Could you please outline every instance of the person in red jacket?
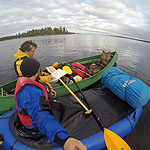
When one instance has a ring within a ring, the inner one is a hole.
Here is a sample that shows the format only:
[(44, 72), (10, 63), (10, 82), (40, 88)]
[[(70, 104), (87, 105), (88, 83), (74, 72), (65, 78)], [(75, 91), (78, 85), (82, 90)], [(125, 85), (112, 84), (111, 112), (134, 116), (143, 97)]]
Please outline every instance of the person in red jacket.
[[(47, 92), (45, 88), (41, 83), (37, 82), (39, 78), (40, 70), (40, 63), (36, 60), (31, 58), (27, 58), (22, 61), (20, 68), (22, 72), (23, 77), (19, 77), (17, 81), (15, 93), (15, 102), (19, 117), (22, 123), (26, 128), (31, 130), (35, 128), (35, 127), (39, 127), (38, 128), (42, 134), (46, 134), (47, 136), (54, 145), (58, 146), (58, 145), (65, 149), (66, 150), (75, 150), (79, 149), (82, 150), (86, 150), (86, 147), (78, 140), (69, 136), (65, 128), (62, 127), (60, 123), (56, 120), (54, 116), (50, 115), (48, 111), (43, 110), (40, 104), (41, 102), (41, 98), (45, 97), (44, 98), (44, 101), (47, 102), (49, 101)], [(55, 97), (56, 96), (56, 92), (54, 90), (50, 89), (49, 88), (49, 92)], [(51, 110), (51, 106), (49, 103), (49, 107)]]

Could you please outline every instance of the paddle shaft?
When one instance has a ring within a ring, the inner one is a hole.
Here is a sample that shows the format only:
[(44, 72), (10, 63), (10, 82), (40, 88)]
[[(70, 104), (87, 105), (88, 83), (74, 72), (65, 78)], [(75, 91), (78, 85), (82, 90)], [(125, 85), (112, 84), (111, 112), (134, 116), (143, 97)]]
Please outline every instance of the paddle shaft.
[(88, 107), (92, 109), (93, 111), (92, 112), (94, 117), (98, 123), (102, 130), (106, 129), (105, 128), (104, 125), (102, 121), (94, 109), (88, 102), (84, 95), (82, 90), (80, 88), (77, 83), (72, 76), (73, 75), (70, 75), (73, 81), (79, 90), (82, 96)]
[(67, 85), (60, 79), (59, 78), (60, 81), (71, 94), (80, 104), (80, 106), (81, 104), (83, 108), (87, 111), (88, 111), (88, 109), (78, 98), (68, 87), (69, 86), (65, 86)]
[(73, 75), (70, 75), (72, 80), (73, 80), (74, 84), (76, 85), (80, 92), (84, 100), (86, 100), (86, 99), (82, 91), (75, 80), (72, 76)]
[[(91, 113), (92, 109), (89, 110), (78, 98), (69, 88), (60, 78), (59, 80), (64, 86), (71, 94), (79, 103), (86, 111), (85, 114), (87, 114)], [(46, 69), (49, 70), (47, 71), (51, 73), (55, 71), (56, 69), (55, 68), (51, 66), (52, 67), (46, 67)]]
[(89, 104), (84, 95), (82, 90), (80, 88), (75, 80), (72, 75), (72, 71), (70, 67), (69, 66), (65, 66), (67, 67), (62, 69), (64, 69), (64, 71), (66, 71), (73, 81), (76, 86), (79, 90), (82, 96), (88, 107), (92, 109), (93, 111), (93, 115), (96, 120), (101, 128), (102, 128), (103, 131), (104, 129), (105, 128), (103, 123), (98, 115), (91, 105)]

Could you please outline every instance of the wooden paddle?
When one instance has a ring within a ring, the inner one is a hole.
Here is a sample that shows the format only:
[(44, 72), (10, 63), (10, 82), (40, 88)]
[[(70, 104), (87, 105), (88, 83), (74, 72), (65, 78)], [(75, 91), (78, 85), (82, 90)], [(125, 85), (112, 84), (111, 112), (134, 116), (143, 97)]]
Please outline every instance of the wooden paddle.
[[(106, 145), (108, 149), (109, 150), (131, 150), (131, 149), (125, 141), (119, 136), (115, 133), (110, 130), (109, 130), (105, 128), (103, 123), (101, 119), (96, 112), (88, 102), (85, 97), (82, 91), (76, 82), (73, 78), (72, 76), (71, 76), (73, 80), (73, 81), (79, 90), (83, 97), (85, 101), (88, 106), (89, 107), (93, 110), (92, 112), (94, 117), (101, 128), (104, 132), (104, 138)], [(65, 71), (69, 74), (71, 75), (72, 74), (72, 70), (71, 69), (69, 66), (64, 66), (63, 69)]]
[[(59, 80), (64, 86), (72, 95), (80, 104), (86, 111), (85, 114), (90, 114), (92, 111), (92, 109), (89, 110), (79, 99), (69, 88), (59, 77)], [(52, 66), (49, 67), (46, 67), (46, 68), (49, 73), (52, 73), (57, 70)]]

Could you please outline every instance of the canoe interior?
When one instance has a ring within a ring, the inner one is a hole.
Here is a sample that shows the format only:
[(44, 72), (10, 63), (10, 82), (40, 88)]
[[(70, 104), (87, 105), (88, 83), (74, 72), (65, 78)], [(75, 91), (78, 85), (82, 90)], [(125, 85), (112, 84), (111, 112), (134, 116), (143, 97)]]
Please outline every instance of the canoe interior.
[[(78, 62), (84, 65), (90, 63), (95, 62), (93, 61), (98, 61), (100, 59), (101, 55), (95, 55), (97, 56), (92, 56), (80, 59), (68, 62), (66, 63), (71, 64), (72, 64), (72, 63), (77, 61)], [(17, 80), (10, 82), (0, 86), (1, 90), (2, 93), (2, 89), (3, 90), (7, 92), (11, 92), (9, 93), (14, 92), (15, 86), (16, 86), (16, 82)], [(111, 61), (113, 57), (116, 52), (111, 52), (111, 59), (110, 57)], [(42, 70), (46, 72), (46, 69)], [(119, 55), (115, 56), (118, 57), (118, 56)]]

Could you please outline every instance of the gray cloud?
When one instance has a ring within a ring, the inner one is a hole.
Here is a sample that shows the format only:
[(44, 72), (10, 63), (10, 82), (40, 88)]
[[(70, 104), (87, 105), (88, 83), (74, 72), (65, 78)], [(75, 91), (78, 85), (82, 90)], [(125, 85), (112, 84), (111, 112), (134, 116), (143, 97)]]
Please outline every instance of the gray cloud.
[(0, 37), (6, 36), (13, 35), (20, 32), (25, 32), (31, 29), (49, 27), (47, 26), (54, 27), (65, 26), (69, 31), (83, 33), (101, 33), (108, 34), (123, 35), (150, 40), (150, 33), (149, 29), (150, 19), (150, 0), (145, 0), (138, 2), (134, 0), (86, 0), (88, 1), (80, 0), (42, 0), (44, 1), (38, 0), (27, 0), (23, 1), (17, 0), (10, 0), (6, 1), (4, 0), (0, 0), (0, 11), (1, 9), (0, 18), (1, 21), (0, 26)]

